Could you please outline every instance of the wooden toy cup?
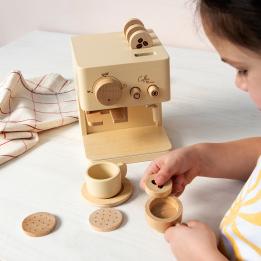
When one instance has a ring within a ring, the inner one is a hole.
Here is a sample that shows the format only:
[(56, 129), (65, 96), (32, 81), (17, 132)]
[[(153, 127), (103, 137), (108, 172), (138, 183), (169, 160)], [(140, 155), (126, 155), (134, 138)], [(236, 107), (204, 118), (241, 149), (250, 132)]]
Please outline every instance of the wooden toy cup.
[(167, 228), (181, 222), (182, 218), (182, 213), (183, 211), (182, 204), (179, 199), (173, 196), (169, 196), (165, 198), (153, 198), (153, 197), (148, 200), (145, 207), (146, 217), (149, 224), (156, 230), (160, 232), (164, 233)]
[(122, 179), (126, 176), (127, 168), (126, 164), (121, 163), (117, 164), (110, 162), (97, 162), (90, 165), (87, 169), (85, 177), (85, 185), (89, 193), (93, 196), (99, 198), (112, 198), (120, 192), (122, 185)]

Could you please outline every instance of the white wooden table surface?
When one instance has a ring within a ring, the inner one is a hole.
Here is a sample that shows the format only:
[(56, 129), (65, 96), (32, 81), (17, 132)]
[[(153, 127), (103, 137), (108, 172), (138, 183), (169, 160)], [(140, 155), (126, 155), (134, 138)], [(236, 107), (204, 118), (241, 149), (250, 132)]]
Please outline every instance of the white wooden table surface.
[[(169, 248), (162, 235), (154, 231), (147, 225), (144, 214), (144, 206), (148, 196), (138, 187), (138, 183), (148, 162), (128, 164), (128, 178), (133, 182), (135, 189), (134, 195), (128, 202), (118, 207), (125, 214), (125, 221), (121, 228), (109, 233), (94, 232), (88, 225), (88, 215), (97, 208), (85, 202), (80, 193), (86, 164), (78, 122), (69, 126), (44, 132), (40, 136), (39, 144), (22, 156), (0, 166), (0, 260), (15, 261), (56, 260), (151, 260), (174, 260)], [(167, 48), (171, 58), (172, 100), (163, 105), (165, 127), (175, 146), (179, 147), (199, 142), (208, 141), (215, 142), (260, 135), (261, 131), (261, 114), (252, 103), (246, 94), (236, 89), (233, 83), (234, 71), (220, 61), (217, 55), (211, 52), (183, 49)], [(0, 79), (4, 78), (10, 70), (19, 69), (26, 78), (38, 76), (51, 72), (60, 73), (65, 77), (72, 78), (72, 71), (69, 35), (37, 31), (28, 34), (23, 38), (0, 49)], [(203, 178), (197, 178), (181, 197), (184, 207), (184, 220), (195, 219), (205, 221), (217, 231), (220, 220), (242, 186), (241, 182)], [(54, 233), (41, 238), (32, 238), (24, 234), (21, 228), (21, 220), (29, 214), (38, 211), (51, 212), (59, 217), (59, 223)]]

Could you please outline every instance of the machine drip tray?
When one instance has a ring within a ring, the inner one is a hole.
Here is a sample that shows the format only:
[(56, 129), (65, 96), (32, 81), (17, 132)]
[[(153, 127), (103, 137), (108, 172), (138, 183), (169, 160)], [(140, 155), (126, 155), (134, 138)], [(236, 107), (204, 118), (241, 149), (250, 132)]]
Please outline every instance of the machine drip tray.
[(108, 160), (114, 162), (121, 162), (130, 163), (151, 160), (171, 150), (172, 146), (164, 128), (161, 126), (147, 126), (145, 127), (139, 127), (115, 130), (111, 131), (101, 132), (89, 134), (83, 136), (85, 150), (87, 158), (92, 161)]

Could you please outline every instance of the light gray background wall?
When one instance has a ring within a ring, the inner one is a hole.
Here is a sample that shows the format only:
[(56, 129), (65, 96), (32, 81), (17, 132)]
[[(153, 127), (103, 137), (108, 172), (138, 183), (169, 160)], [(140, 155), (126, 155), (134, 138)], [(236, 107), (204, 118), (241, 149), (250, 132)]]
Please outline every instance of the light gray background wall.
[(3, 45), (20, 37), (27, 32), (34, 30), (42, 30), (72, 33), (98, 33), (105, 32), (122, 31), (123, 26), (128, 19), (134, 17), (140, 18), (144, 23), (147, 28), (153, 28), (163, 43), (167, 45), (208, 49), (210, 48), (205, 36), (202, 32), (198, 31), (199, 27), (196, 22), (193, 5), (194, 0), (162, 0), (158, 1), (148, 0), (134, 0), (130, 1), (122, 0), (0, 0), (0, 46)]

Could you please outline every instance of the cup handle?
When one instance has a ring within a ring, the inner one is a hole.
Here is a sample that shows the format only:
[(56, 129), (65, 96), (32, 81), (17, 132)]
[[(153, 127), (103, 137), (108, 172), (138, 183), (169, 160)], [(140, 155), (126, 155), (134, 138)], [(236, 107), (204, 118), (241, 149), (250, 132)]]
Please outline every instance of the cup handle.
[(119, 166), (121, 173), (122, 178), (124, 178), (126, 176), (127, 172), (127, 165), (125, 163), (121, 162), (116, 164)]

